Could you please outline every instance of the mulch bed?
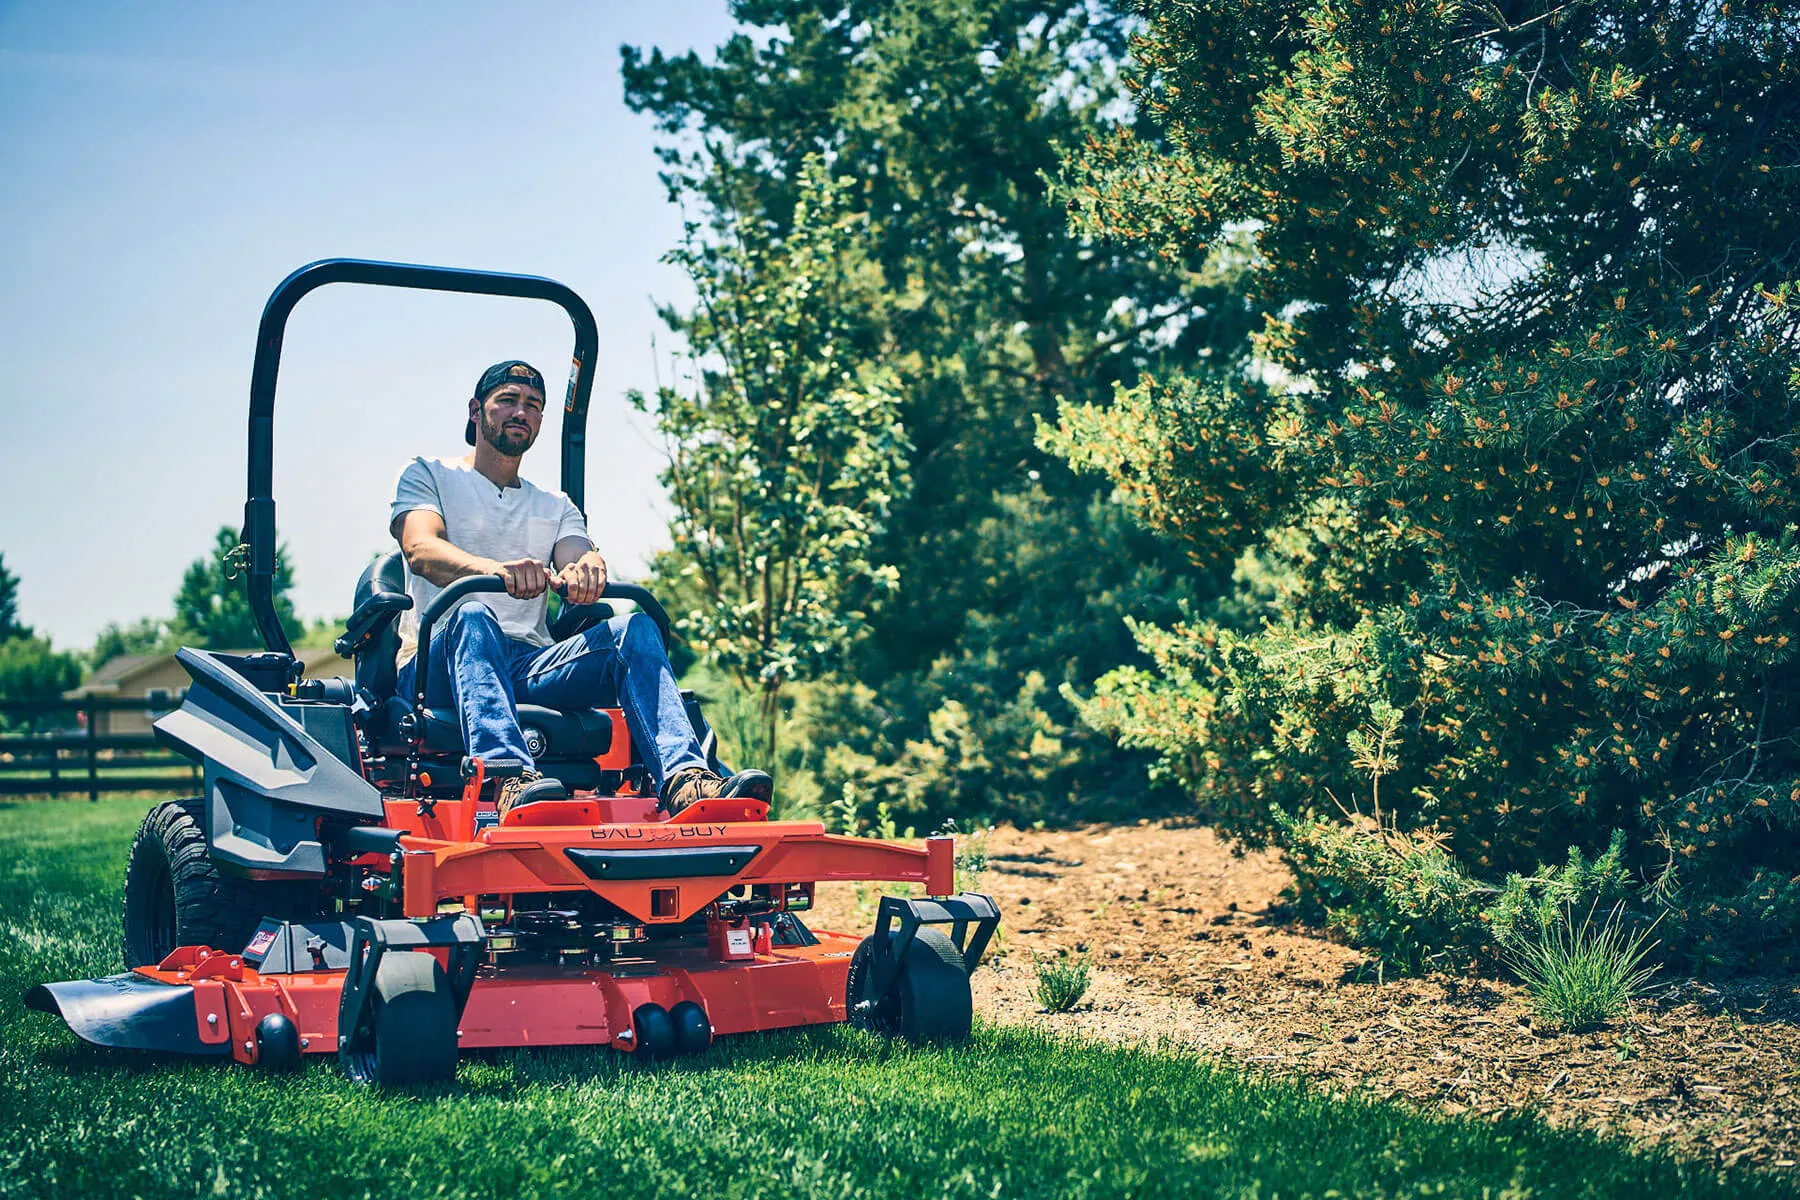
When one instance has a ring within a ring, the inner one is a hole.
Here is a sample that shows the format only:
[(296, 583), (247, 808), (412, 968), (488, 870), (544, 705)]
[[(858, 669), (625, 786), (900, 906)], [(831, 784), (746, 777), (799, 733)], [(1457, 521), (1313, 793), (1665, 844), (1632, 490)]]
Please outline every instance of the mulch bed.
[[(1397, 1097), (1456, 1113), (1536, 1112), (1553, 1124), (1586, 1126), (1716, 1160), (1793, 1171), (1800, 1155), (1800, 982), (1794, 979), (1663, 980), (1626, 1020), (1593, 1033), (1572, 1035), (1535, 1025), (1522, 989), (1504, 980), (1472, 977), (1381, 978), (1365, 956), (1292, 919), (1280, 899), (1291, 878), (1274, 853), (1235, 855), (1208, 828), (1148, 823), (1070, 831), (996, 830), (989, 841), (989, 867), (982, 884), (1003, 908), (1003, 935), (990, 964), (975, 976), (977, 1009), (988, 1018), (1113, 1040), (1161, 1042), (1284, 1074), (1299, 1072), (1333, 1091)], [(1034, 956), (1085, 954), (1095, 971), (1088, 997), (1069, 1013), (1046, 1014), (1034, 998)], [(841, 886), (821, 896), (817, 927), (858, 929), (854, 895)]]

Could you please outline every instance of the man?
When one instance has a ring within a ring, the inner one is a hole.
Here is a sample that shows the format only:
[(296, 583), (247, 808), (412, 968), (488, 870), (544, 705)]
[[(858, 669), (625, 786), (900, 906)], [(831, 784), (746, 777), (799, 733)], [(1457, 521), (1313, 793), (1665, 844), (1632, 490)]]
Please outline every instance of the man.
[(618, 617), (558, 643), (548, 635), (546, 590), (554, 583), (572, 605), (597, 602), (607, 581), (607, 565), (590, 540), (583, 515), (566, 496), (520, 479), (520, 460), (540, 433), (545, 403), (544, 380), (530, 365), (513, 359), (487, 369), (469, 401), (465, 439), (475, 450), (460, 460), (415, 458), (400, 474), (389, 526), (406, 559), (414, 607), (402, 623), (401, 693), (412, 691), (418, 615), (450, 581), (469, 575), (498, 574), (506, 580), (506, 595), (487, 594), (464, 601), (434, 628), (428, 703), (458, 709), (468, 755), (489, 760), (513, 758), (526, 766), (522, 776), (503, 780), (498, 801), (501, 816), (518, 805), (565, 795), (560, 782), (541, 778), (526, 747), (515, 710), (518, 700), (560, 709), (618, 704), (656, 782), (661, 806), (673, 815), (699, 799), (726, 795), (770, 799), (771, 780), (761, 771), (743, 771), (726, 780), (709, 770), (654, 623), (643, 614)]

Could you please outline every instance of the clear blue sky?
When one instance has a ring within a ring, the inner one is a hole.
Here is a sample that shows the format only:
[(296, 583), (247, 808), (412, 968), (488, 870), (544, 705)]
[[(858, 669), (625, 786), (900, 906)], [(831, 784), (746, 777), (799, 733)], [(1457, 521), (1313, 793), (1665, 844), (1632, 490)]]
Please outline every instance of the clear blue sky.
[[(653, 384), (653, 303), (687, 296), (681, 275), (657, 260), (680, 237), (681, 217), (657, 183), (651, 123), (624, 108), (618, 70), (620, 43), (709, 50), (731, 32), (723, 0), (526, 3), (98, 3), (0, 0), (0, 382), (8, 428), (0, 438), (0, 552), (21, 581), (21, 617), (65, 647), (85, 646), (104, 623), (167, 613), (184, 566), (207, 548), (215, 528), (242, 520), (248, 383), (257, 321), (270, 289), (298, 264), (343, 255), (546, 274), (585, 296), (600, 323), (601, 349), (589, 426), (588, 507), (597, 542), (622, 573), (631, 574), (664, 539), (659, 444), (647, 419), (626, 412), (624, 391)], [(360, 566), (387, 544), (385, 508), (398, 467), (412, 454), (462, 454), (463, 401), (484, 365), (511, 356), (536, 362), (560, 394), (573, 337), (560, 309), (535, 303), (339, 287), (313, 293), (291, 320), (276, 403), (275, 492), (279, 524), (297, 570), (296, 605), (303, 617), (345, 613)], [(552, 420), (526, 463), (526, 476), (555, 485), (559, 426)]]

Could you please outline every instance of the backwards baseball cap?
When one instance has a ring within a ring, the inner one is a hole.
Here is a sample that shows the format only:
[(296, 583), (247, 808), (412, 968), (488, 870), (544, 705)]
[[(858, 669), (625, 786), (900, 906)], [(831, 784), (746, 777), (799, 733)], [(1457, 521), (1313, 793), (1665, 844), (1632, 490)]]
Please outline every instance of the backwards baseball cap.
[[(547, 395), (544, 379), (536, 369), (521, 360), (509, 360), (492, 365), (484, 371), (477, 384), (472, 398), (481, 403), (496, 389), (507, 384), (517, 384), (534, 388)], [(472, 418), (465, 428), (465, 442), (472, 446), (476, 444), (477, 436), (476, 422)]]

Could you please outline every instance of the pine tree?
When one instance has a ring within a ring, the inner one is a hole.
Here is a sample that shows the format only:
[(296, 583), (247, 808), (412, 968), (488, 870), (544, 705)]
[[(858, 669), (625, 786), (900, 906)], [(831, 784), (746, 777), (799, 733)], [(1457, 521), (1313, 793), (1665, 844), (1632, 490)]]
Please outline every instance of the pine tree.
[(18, 620), (18, 576), (6, 568), (3, 553), (0, 553), (0, 643), (14, 638), (31, 636), (32, 630)]
[(1110, 475), (1141, 519), (1209, 562), (1248, 552), (1289, 582), (1281, 622), (1246, 636), (1201, 620), (1138, 630), (1156, 669), (1116, 671), (1083, 705), (1089, 720), (1162, 753), (1162, 768), (1240, 837), (1268, 837), (1271, 802), (1289, 813), (1332, 812), (1359, 792), (1348, 739), (1381, 703), (1404, 713), (1402, 762), (1381, 793), (1399, 823), (1441, 829), (1462, 868), (1491, 877), (1561, 860), (1571, 845), (1598, 856), (1620, 828), (1627, 858), (1670, 914), (1661, 936), (1701, 962), (1787, 958), (1800, 927), (1800, 692), (1793, 659), (1800, 634), (1800, 215), (1800, 24), (1772, 5), (1676, 0), (1474, 5), (1428, 0), (1327, 0), (1322, 3), (1146, 0), (1133, 87), (1161, 142), (1122, 132), (1080, 153), (1062, 180), (1079, 231), (1192, 254), (1246, 228), (1254, 238), (1251, 297), (1275, 314), (1253, 337), (1259, 367), (1231, 386), (1170, 376), (1141, 382), (1108, 407), (1071, 405), (1047, 441), (1081, 467)]

